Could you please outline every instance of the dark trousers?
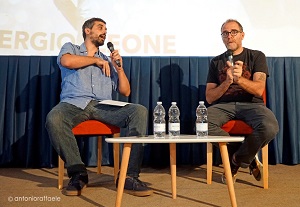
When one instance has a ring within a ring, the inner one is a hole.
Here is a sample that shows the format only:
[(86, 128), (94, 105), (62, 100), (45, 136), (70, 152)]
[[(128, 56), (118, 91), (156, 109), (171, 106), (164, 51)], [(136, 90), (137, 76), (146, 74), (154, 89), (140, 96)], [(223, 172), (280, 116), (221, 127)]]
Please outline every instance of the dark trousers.
[(208, 119), (209, 123), (208, 125), (209, 135), (213, 135), (228, 136), (229, 134), (225, 131), (221, 129), (221, 126), (230, 120), (235, 119), (242, 120), (253, 128), (253, 133), (249, 135), (245, 136), (245, 140), (241, 143), (229, 143), (228, 148), (229, 156), (232, 157), (234, 153), (236, 163), (242, 167), (247, 167), (252, 161), (259, 150), (273, 139), (274, 139), (279, 130), (278, 122), (277, 122), (276, 118), (270, 109), (269, 109), (262, 103), (229, 102), (230, 103), (222, 103), (213, 105), (208, 108)]
[[(72, 132), (72, 128), (78, 124), (86, 120), (93, 119), (123, 128), (127, 128), (127, 132), (126, 136), (132, 136), (145, 135), (147, 126), (148, 116), (148, 111), (144, 106), (137, 104), (129, 104), (123, 107), (106, 105), (99, 104), (97, 101), (91, 101), (84, 110), (68, 103), (61, 102), (52, 109), (47, 116), (46, 123), (46, 127), (52, 144), (54, 148), (64, 161), (66, 164), (69, 177), (74, 173), (86, 171), (84, 164), (81, 159), (76, 140)], [(128, 168), (127, 175), (131, 177), (139, 177), (140, 170), (143, 158), (143, 148), (142, 144), (133, 144), (132, 147)]]

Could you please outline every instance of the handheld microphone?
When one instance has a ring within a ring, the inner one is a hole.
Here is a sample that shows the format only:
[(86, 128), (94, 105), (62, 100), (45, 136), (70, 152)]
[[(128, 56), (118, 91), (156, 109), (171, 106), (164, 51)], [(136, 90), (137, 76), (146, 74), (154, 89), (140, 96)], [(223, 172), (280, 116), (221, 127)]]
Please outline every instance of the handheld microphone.
[(225, 54), (226, 58), (227, 56), (228, 61), (230, 61), (231, 65), (234, 66), (233, 58), (233, 54), (232, 50), (228, 49)]
[[(112, 52), (114, 51), (114, 47), (112, 43), (110, 41), (109, 43), (108, 41), (107, 46), (111, 53)], [(119, 66), (117, 67), (121, 67), (121, 65), (119, 60), (115, 60), (115, 63)]]

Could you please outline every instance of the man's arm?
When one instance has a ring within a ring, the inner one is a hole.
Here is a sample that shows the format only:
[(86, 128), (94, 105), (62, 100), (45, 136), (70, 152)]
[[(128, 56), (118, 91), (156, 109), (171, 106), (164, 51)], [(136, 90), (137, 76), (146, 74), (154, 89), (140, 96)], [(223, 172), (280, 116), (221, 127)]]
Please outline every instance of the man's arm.
[[(65, 54), (61, 57), (60, 61), (62, 66), (71, 69), (76, 69), (84, 67), (95, 64), (96, 65), (101, 68), (106, 75), (106, 76), (110, 76), (110, 69), (109, 62), (97, 57), (87, 56), (81, 56), (70, 54)], [(121, 94), (125, 96), (129, 96), (131, 91), (130, 89), (130, 85), (123, 68), (122, 65), (122, 59), (119, 54), (117, 50), (116, 50), (111, 54), (112, 62), (117, 71), (119, 79), (119, 89), (118, 87), (120, 94)], [(115, 63), (114, 59), (117, 59), (121, 61), (121, 67), (118, 67)]]
[[(228, 89), (233, 82), (233, 79), (232, 70), (230, 67), (227, 71), (227, 73), (226, 80), (219, 85), (219, 86), (215, 83), (207, 83), (206, 88), (206, 99), (209, 104), (210, 104), (219, 99)], [(229, 61), (226, 61), (229, 63), (226, 63), (230, 65)]]
[(265, 91), (266, 83), (266, 74), (262, 72), (255, 72), (253, 75), (253, 80), (249, 80), (243, 77), (237, 78), (239, 79), (235, 82), (238, 84), (246, 91), (256, 96), (262, 96), (263, 92)]
[(130, 85), (127, 77), (122, 67), (120, 67), (117, 71), (119, 79), (119, 88), (118, 88), (120, 93), (125, 96), (129, 96), (131, 92)]
[(265, 89), (266, 81), (266, 74), (262, 72), (255, 72), (253, 75), (253, 80), (245, 79), (247, 78), (242, 77), (242, 70), (243, 62), (239, 61), (237, 61), (233, 68), (231, 65), (227, 60), (227, 65), (231, 67), (227, 70), (227, 77), (225, 81), (223, 82), (218, 86), (217, 84), (213, 83), (207, 83), (206, 90), (206, 99), (209, 104), (217, 100), (226, 92), (229, 87), (233, 82), (239, 85), (246, 91), (256, 96), (262, 96), (263, 93)]
[(87, 56), (83, 56), (75, 55), (67, 53), (68, 54), (65, 54), (61, 57), (60, 62), (63, 67), (71, 69), (76, 69), (74, 70), (81, 68), (94, 64), (101, 68), (106, 76), (110, 76), (110, 69), (108, 61), (106, 61), (102, 59), (97, 57)]
[[(122, 58), (119, 53), (118, 50), (114, 50), (110, 55), (112, 62), (113, 65), (116, 69), (118, 74), (119, 82), (119, 87), (118, 87), (120, 94), (124, 95), (125, 96), (129, 96), (131, 92), (130, 85), (130, 84), (126, 75), (124, 71), (123, 66)], [(118, 60), (120, 63), (121, 68), (116, 64), (116, 60)]]
[(262, 96), (263, 93), (265, 89), (266, 81), (266, 74), (263, 72), (255, 72), (253, 75), (253, 80), (250, 80), (242, 76), (242, 70), (243, 62), (241, 61), (236, 61), (236, 62), (232, 70), (234, 72), (232, 72), (234, 79), (234, 83), (235, 83), (241, 86), (247, 92), (256, 96)]

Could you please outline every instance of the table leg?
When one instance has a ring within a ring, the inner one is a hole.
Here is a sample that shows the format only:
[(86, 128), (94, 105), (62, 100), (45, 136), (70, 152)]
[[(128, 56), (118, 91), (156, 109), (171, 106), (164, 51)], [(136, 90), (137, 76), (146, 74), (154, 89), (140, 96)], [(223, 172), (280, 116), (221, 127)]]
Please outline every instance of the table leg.
[(231, 205), (234, 207), (236, 207), (237, 206), (236, 199), (233, 182), (230, 165), (229, 160), (228, 152), (226, 143), (219, 143), (222, 160), (224, 167), (225, 174), (226, 178), (227, 184), (228, 189), (231, 201)]
[(119, 179), (118, 183), (117, 194), (115, 206), (118, 207), (122, 206), (121, 205), (122, 197), (124, 189), (125, 180), (128, 166), (129, 158), (132, 144), (130, 143), (125, 143), (123, 149), (123, 151), (121, 165)]
[(211, 184), (212, 182), (212, 168), (213, 164), (212, 160), (213, 152), (213, 147), (212, 143), (207, 143), (207, 184)]
[(171, 178), (172, 194), (172, 198), (175, 199), (176, 199), (177, 192), (176, 191), (176, 143), (171, 143), (169, 144), (170, 152), (170, 162)]

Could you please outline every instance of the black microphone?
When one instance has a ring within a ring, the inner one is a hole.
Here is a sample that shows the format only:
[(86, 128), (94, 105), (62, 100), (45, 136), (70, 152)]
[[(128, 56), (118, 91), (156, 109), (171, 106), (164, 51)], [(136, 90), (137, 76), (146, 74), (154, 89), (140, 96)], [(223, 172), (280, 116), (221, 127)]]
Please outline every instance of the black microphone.
[[(112, 43), (110, 41), (109, 43), (108, 41), (107, 46), (111, 53), (112, 52), (114, 51), (114, 47)], [(120, 68), (121, 66), (121, 64), (119, 60), (115, 60), (115, 62)]]
[(225, 54), (226, 58), (227, 56), (228, 61), (230, 61), (231, 65), (234, 66), (233, 58), (233, 54), (232, 50), (228, 49)]

